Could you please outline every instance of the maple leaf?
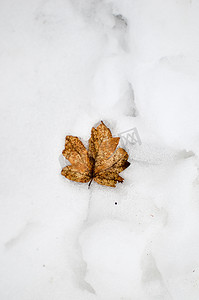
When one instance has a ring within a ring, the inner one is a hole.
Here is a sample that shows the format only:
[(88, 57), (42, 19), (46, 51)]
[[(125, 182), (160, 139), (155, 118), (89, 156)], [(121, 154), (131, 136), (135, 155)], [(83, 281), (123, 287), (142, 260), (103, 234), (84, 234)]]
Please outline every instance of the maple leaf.
[(72, 164), (67, 166), (62, 169), (61, 174), (70, 180), (83, 183), (90, 182), (89, 187), (93, 179), (99, 184), (108, 186), (115, 187), (117, 182), (123, 182), (124, 179), (118, 174), (127, 168), (131, 164), (127, 161), (128, 159), (128, 153), (122, 148), (116, 149), (119, 142), (120, 137), (113, 137), (109, 128), (101, 121), (101, 124), (96, 128), (93, 127), (91, 131), (91, 136), (89, 140), (89, 147), (88, 151), (78, 137), (70, 136), (66, 136), (65, 143), (65, 148), (62, 153), (65, 158)]

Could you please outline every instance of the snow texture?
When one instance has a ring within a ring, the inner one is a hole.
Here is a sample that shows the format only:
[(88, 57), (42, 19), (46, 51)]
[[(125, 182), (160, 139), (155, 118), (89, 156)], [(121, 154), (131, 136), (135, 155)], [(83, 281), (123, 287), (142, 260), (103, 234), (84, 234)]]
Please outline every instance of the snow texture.
[[(199, 180), (198, 173), (199, 159), (199, 0), (75, 0), (0, 0), (0, 78), (1, 128), (0, 151), (1, 162), (0, 239), (0, 300), (191, 300), (199, 300)], [(60, 155), (64, 147), (65, 136), (69, 134), (81, 137), (86, 146), (92, 125), (97, 125), (101, 119), (110, 127), (114, 136), (129, 129), (137, 127), (142, 145), (128, 143), (126, 147), (130, 156), (131, 166), (121, 174), (126, 180), (115, 189), (94, 184), (88, 189), (86, 184), (70, 182), (60, 175), (62, 161)]]

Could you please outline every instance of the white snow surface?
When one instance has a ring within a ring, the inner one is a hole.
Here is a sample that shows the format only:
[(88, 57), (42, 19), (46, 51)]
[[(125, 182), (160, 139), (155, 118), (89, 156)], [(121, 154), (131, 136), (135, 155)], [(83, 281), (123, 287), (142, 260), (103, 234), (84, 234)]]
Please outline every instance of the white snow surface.
[[(199, 179), (198, 175), (199, 135), (199, 0), (28, 0), (0, 0), (0, 78), (1, 128), (0, 151), (1, 162), (0, 215), (0, 300), (199, 300)], [(131, 166), (121, 174), (126, 180), (114, 189), (93, 183), (90, 189), (84, 184), (73, 183), (61, 176), (60, 155), (63, 149), (66, 135), (79, 136), (86, 145), (90, 135), (91, 126), (98, 125), (102, 119), (115, 136), (126, 130), (137, 127), (142, 145), (128, 144), (126, 148), (129, 153)]]

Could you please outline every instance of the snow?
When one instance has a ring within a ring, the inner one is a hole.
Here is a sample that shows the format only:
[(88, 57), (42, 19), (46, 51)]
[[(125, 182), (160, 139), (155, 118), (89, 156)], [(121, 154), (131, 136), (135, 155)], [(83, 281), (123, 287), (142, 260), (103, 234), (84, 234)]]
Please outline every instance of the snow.
[[(199, 89), (198, 85), (199, 75), (199, 3), (195, 0), (150, 0), (102, 0), (56, 0), (2, 1), (0, 3), (0, 30), (1, 38), (0, 55), (1, 143), (0, 152), (1, 161), (0, 240), (0, 299), (4, 300), (65, 300), (199, 300), (199, 183), (198, 179), (199, 129)], [(142, 144), (126, 144), (132, 165), (122, 173), (125, 181), (114, 189), (94, 184), (88, 190), (87, 185), (67, 181), (60, 173), (63, 160), (59, 157), (64, 147), (64, 139), (67, 134), (79, 136), (87, 146), (91, 127), (98, 124), (100, 120), (104, 121), (115, 136), (134, 127), (138, 129)]]

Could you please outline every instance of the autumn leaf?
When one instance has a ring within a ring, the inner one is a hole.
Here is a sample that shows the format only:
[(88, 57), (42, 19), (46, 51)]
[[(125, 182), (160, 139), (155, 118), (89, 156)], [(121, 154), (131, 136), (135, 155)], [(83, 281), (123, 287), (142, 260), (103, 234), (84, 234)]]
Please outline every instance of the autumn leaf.
[(62, 153), (65, 158), (72, 164), (67, 166), (62, 169), (61, 174), (70, 180), (78, 182), (89, 182), (89, 187), (93, 179), (99, 184), (108, 186), (115, 187), (117, 182), (123, 182), (124, 179), (118, 174), (126, 169), (130, 164), (127, 160), (128, 160), (128, 155), (126, 151), (122, 148), (116, 149), (118, 145), (120, 137), (113, 137), (109, 128), (101, 121), (101, 124), (96, 128), (93, 127), (91, 131), (91, 136), (89, 140), (89, 147), (88, 151), (78, 137), (70, 136), (66, 136), (65, 143), (65, 148)]

